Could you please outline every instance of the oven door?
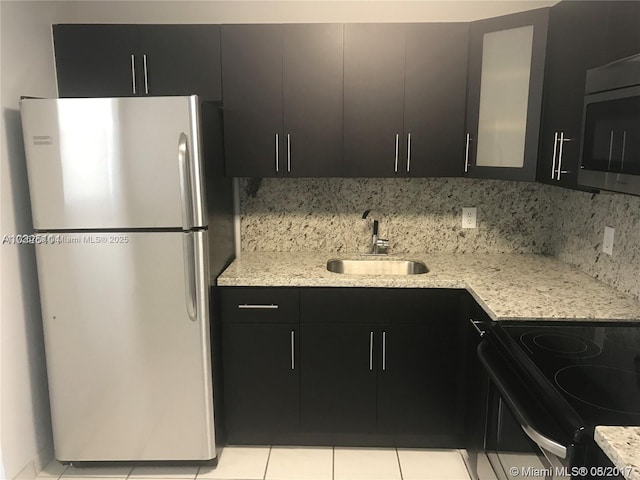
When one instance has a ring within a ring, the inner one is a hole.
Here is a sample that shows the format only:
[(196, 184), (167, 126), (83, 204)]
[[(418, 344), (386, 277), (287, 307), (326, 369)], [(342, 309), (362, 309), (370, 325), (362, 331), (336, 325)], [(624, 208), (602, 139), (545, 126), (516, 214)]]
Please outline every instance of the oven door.
[(485, 451), (496, 477), (502, 480), (519, 478), (560, 479), (570, 479), (569, 471), (571, 447), (570, 442), (559, 440), (565, 437), (552, 420), (552, 416), (536, 399), (535, 393), (526, 386), (489, 343), (485, 341), (478, 347), (478, 355), (491, 380), (488, 398), (487, 420), (485, 432)]

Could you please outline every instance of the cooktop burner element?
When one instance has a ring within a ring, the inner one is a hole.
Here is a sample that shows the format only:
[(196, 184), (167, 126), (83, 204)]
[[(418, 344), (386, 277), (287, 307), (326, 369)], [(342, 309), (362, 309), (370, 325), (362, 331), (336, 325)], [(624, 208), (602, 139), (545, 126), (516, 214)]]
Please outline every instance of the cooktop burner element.
[(633, 415), (640, 415), (640, 375), (632, 371), (600, 365), (574, 365), (561, 368), (555, 375), (555, 381), (559, 388), (567, 394), (580, 401), (597, 408), (617, 413)]
[[(504, 348), (503, 352), (529, 379), (549, 402), (557, 394), (580, 419), (586, 431), (598, 425), (640, 425), (640, 323), (602, 324), (595, 322), (548, 323), (541, 324), (522, 322), (508, 324), (501, 324), (491, 332), (491, 338)], [(560, 412), (565, 407), (557, 407)]]
[(564, 334), (552, 332), (541, 332), (531, 331), (521, 335), (520, 339), (523, 344), (532, 351), (540, 349), (547, 354), (576, 358), (589, 358), (599, 355), (602, 351), (601, 347), (590, 340), (581, 336)]

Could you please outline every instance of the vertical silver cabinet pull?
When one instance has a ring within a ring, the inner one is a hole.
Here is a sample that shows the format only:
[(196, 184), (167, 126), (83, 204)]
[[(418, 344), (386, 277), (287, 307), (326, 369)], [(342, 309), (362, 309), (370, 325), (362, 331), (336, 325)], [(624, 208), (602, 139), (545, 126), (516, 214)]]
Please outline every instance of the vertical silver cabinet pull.
[(136, 89), (136, 85), (135, 64), (135, 55), (131, 54), (131, 65), (132, 85), (132, 93), (135, 95), (137, 93)]
[(624, 168), (625, 153), (626, 147), (626, 140), (627, 132), (625, 131), (623, 131), (623, 142), (622, 149), (621, 166), (621, 170), (625, 169)]
[(396, 134), (395, 141), (395, 159), (394, 172), (397, 173), (398, 171), (399, 148), (399, 134)]
[(383, 331), (382, 336), (382, 370), (386, 372), (386, 332)]
[(277, 174), (279, 171), (279, 134), (275, 133), (275, 170)]
[(608, 169), (610, 170), (612, 158), (613, 149), (614, 131), (612, 130), (611, 129), (610, 136), (609, 154), (608, 161)]
[(290, 174), (291, 168), (291, 141), (290, 134), (287, 134), (287, 172), (289, 172)]
[(561, 175), (561, 174), (565, 174), (569, 172), (563, 171), (562, 168), (563, 152), (563, 148), (564, 142), (572, 140), (564, 137), (564, 132), (560, 132), (559, 144), (558, 157), (558, 163), (557, 174), (556, 178), (559, 182)]
[(291, 370), (295, 370), (295, 331), (291, 330), (290, 334), (291, 346)]
[(469, 157), (470, 139), (470, 135), (468, 132), (466, 135), (465, 157), (465, 161), (464, 172), (466, 173), (468, 172), (469, 162)]
[(558, 142), (558, 131), (554, 132), (554, 139), (553, 156), (552, 161), (551, 180), (555, 179), (556, 165), (556, 161)]
[(145, 94), (149, 95), (148, 80), (147, 59), (147, 55), (145, 53), (143, 56), (143, 62), (144, 78)]
[(373, 369), (373, 349), (374, 333), (372, 330), (370, 333), (369, 358), (369, 370), (372, 371)]
[(407, 136), (407, 173), (411, 172), (410, 171), (411, 151), (411, 135), (410, 132)]

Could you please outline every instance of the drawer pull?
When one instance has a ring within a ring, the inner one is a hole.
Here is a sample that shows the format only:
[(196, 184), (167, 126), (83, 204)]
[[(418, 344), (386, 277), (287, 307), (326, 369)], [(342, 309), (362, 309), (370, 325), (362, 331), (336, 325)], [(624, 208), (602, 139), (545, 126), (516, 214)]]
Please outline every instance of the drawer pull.
[(239, 304), (238, 307), (240, 309), (277, 309), (280, 307), (276, 304)]

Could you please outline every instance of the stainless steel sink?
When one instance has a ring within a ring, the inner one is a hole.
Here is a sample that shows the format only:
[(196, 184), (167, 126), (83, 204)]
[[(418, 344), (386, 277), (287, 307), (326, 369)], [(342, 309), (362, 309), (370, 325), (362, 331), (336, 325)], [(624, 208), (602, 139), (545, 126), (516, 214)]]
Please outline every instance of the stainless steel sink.
[(380, 275), (404, 275), (423, 274), (429, 271), (428, 267), (424, 263), (417, 261), (389, 259), (367, 259), (345, 260), (336, 259), (327, 261), (327, 270), (331, 272), (343, 274)]

